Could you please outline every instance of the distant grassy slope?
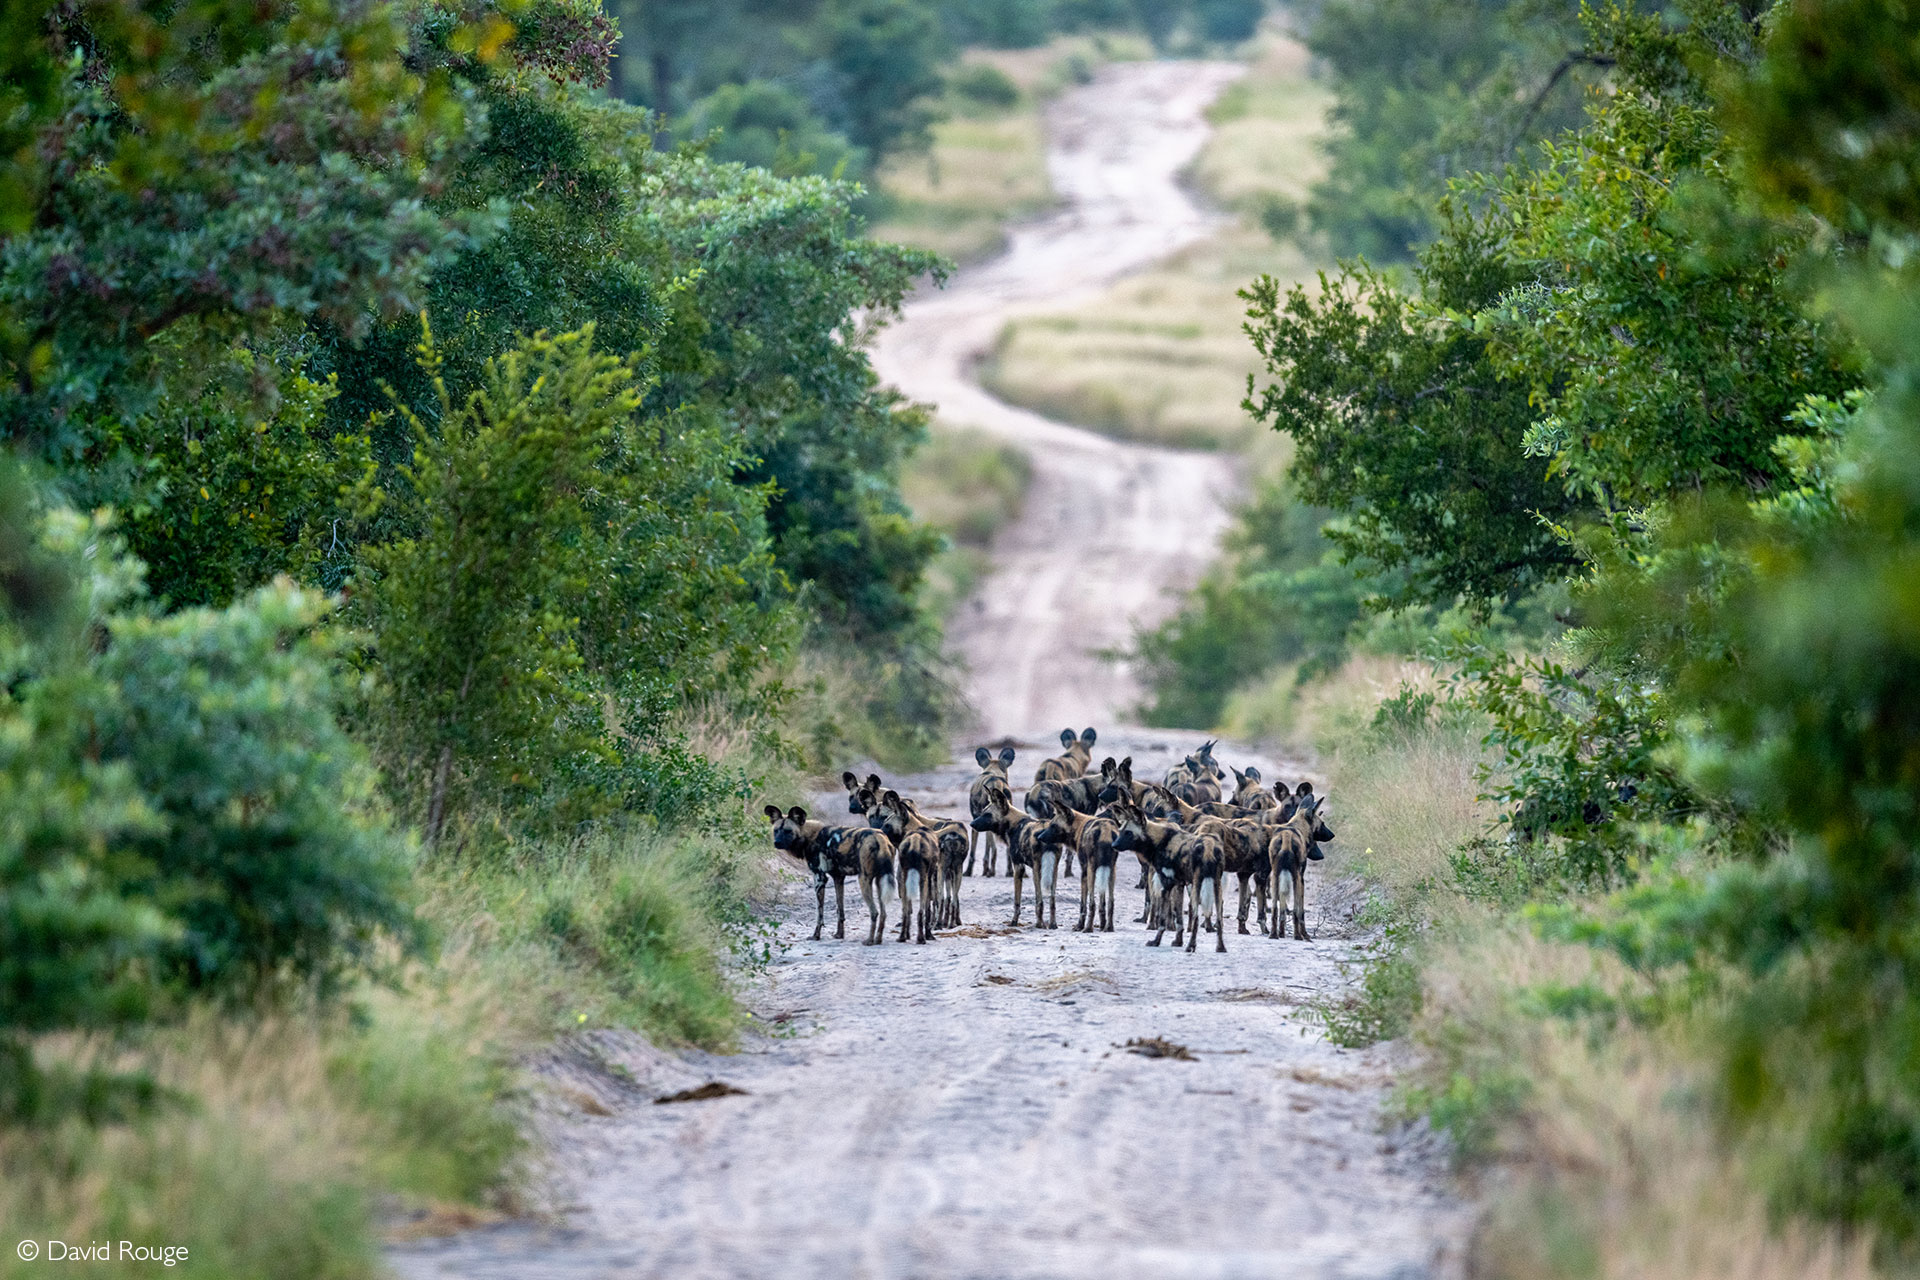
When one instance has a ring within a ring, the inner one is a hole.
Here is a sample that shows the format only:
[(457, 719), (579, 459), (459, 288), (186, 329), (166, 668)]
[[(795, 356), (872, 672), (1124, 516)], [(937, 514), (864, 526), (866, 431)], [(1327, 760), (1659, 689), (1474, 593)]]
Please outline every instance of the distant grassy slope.
[(936, 559), (925, 577), (928, 610), (941, 617), (966, 596), (988, 565), (987, 548), (995, 531), (1018, 515), (1032, 476), (1029, 456), (1014, 445), (979, 430), (936, 426), (928, 443), (912, 456), (902, 476), (902, 493), (916, 518), (941, 529), (952, 545)]
[(1097, 300), (1067, 312), (1010, 322), (982, 371), (982, 381), (1003, 398), (1110, 435), (1189, 448), (1241, 448), (1267, 436), (1247, 423), (1239, 405), (1258, 362), (1240, 327), (1245, 308), (1237, 292), (1262, 271), (1293, 279), (1309, 279), (1321, 260), (1289, 237), (1276, 239), (1265, 225), (1279, 225), (1321, 171), (1314, 141), (1322, 127), (1328, 94), (1310, 78), (1306, 52), (1271, 26), (1262, 36), (1248, 77), (1227, 90), (1210, 114), (1218, 129), (1188, 172), (1204, 195), (1237, 215), (1232, 226), (1149, 271), (1122, 281)]
[(1318, 144), (1325, 131), (1325, 116), (1332, 99), (1327, 86), (1311, 78), (1310, 58), (1304, 47), (1271, 27), (1263, 35), (1248, 74), (1225, 91), (1207, 113), (1216, 130), (1188, 173), (1197, 187), (1215, 202), (1258, 220), (1278, 200), (1298, 203), (1324, 174), (1327, 160)]
[(950, 90), (943, 105), (949, 118), (933, 127), (934, 144), (928, 155), (901, 157), (884, 166), (876, 178), (883, 209), (871, 232), (875, 237), (937, 251), (962, 262), (989, 256), (1004, 246), (1006, 224), (1044, 211), (1053, 199), (1047, 176), (1041, 106), (1062, 88), (1089, 75), (1101, 62), (1149, 55), (1145, 42), (1129, 36), (1064, 36), (1031, 50), (969, 50), (963, 64), (996, 68), (1019, 90), (1016, 102), (998, 107)]

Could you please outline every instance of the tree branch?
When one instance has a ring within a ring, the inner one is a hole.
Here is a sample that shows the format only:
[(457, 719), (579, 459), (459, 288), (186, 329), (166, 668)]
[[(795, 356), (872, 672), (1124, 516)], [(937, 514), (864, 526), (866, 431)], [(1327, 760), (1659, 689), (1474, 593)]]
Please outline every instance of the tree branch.
[(1554, 68), (1544, 85), (1531, 101), (1507, 150), (1510, 155), (1517, 150), (1547, 99), (1557, 85), (1574, 66), (1589, 65), (1597, 67), (1613, 67), (1617, 61), (1614, 57), (1583, 51), (1574, 51), (1568, 53)]

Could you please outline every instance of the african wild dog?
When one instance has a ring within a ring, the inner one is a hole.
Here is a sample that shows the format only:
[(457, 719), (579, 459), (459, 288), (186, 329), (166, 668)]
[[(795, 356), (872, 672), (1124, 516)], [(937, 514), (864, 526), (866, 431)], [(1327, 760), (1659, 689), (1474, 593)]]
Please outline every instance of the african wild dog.
[(870, 929), (865, 945), (881, 945), (885, 941), (887, 901), (896, 889), (894, 848), (884, 833), (872, 827), (845, 827), (831, 828), (825, 838), (828, 851), (832, 855), (851, 859), (857, 867), (861, 892), (870, 914)]
[(885, 789), (870, 803), (867, 814), (870, 825), (883, 830), (897, 846), (910, 832), (924, 832), (934, 843), (934, 856), (928, 867), (932, 927), (943, 928), (959, 924), (959, 876), (967, 849), (968, 836), (966, 827), (952, 819), (924, 817), (914, 803), (892, 789)]
[(1246, 935), (1250, 882), (1258, 899), (1258, 925), (1263, 931), (1267, 917), (1268, 849), (1272, 826), (1267, 813), (1244, 813), (1218, 804), (1191, 806), (1157, 784), (1149, 784), (1172, 814), (1172, 820), (1192, 835), (1215, 838), (1221, 846), (1224, 872), (1238, 878), (1238, 932)]
[(1035, 784), (1047, 781), (1066, 781), (1084, 775), (1091, 759), (1091, 750), (1097, 738), (1096, 731), (1089, 726), (1076, 738), (1071, 729), (1063, 729), (1060, 734), (1063, 750), (1061, 755), (1045, 759), (1035, 774)]
[(1260, 772), (1255, 766), (1243, 770), (1229, 766), (1237, 787), (1230, 802), (1240, 810), (1259, 811), (1275, 809), (1280, 806), (1279, 798), (1263, 785)]
[(1274, 831), (1269, 844), (1273, 905), (1269, 938), (1277, 939), (1281, 936), (1287, 901), (1290, 896), (1294, 939), (1311, 941), (1304, 923), (1305, 864), (1325, 858), (1318, 845), (1336, 838), (1325, 823), (1320, 813), (1325, 797), (1314, 798), (1310, 783), (1302, 782), (1295, 792), (1297, 807), (1291, 818)]
[(816, 929), (812, 939), (820, 940), (823, 932), (825, 886), (830, 878), (834, 884), (837, 912), (836, 939), (845, 939), (845, 914), (844, 881), (849, 874), (859, 875), (857, 858), (829, 847), (828, 835), (839, 829), (806, 818), (806, 810), (796, 806), (784, 814), (775, 806), (767, 805), (764, 812), (772, 824), (772, 842), (776, 848), (805, 862), (812, 876), (816, 894)]
[[(1114, 872), (1117, 856), (1113, 842), (1118, 833), (1118, 824), (1114, 819), (1066, 804), (1050, 792), (1052, 823), (1042, 839), (1054, 839), (1061, 828), (1060, 844), (1075, 848), (1081, 856), (1081, 899), (1079, 916), (1074, 931), (1112, 931)], [(1051, 789), (1058, 784), (1046, 784)]]
[(1199, 751), (1186, 756), (1181, 764), (1168, 771), (1164, 785), (1191, 805), (1220, 801), (1223, 795), (1219, 780), (1224, 774), (1211, 754), (1214, 742), (1210, 741), (1202, 745)]
[(1187, 950), (1190, 954), (1196, 950), (1200, 932), (1210, 919), (1216, 938), (1216, 952), (1226, 952), (1222, 887), (1225, 856), (1221, 843), (1214, 835), (1192, 835), (1180, 850), (1180, 872), (1186, 884), (1189, 905)]
[[(991, 755), (985, 746), (976, 748), (975, 759), (982, 772), (972, 783), (969, 790), (970, 815), (976, 819), (984, 810), (984, 785), (995, 778), (1004, 784), (1008, 779), (1008, 770), (1015, 757), (1013, 746), (1003, 746), (997, 756)], [(974, 850), (983, 840), (986, 846), (983, 873), (987, 877), (994, 876), (998, 838), (993, 832), (975, 829), (972, 833), (965, 875), (975, 874)]]
[[(1045, 929), (1057, 929), (1057, 885), (1061, 861), (1074, 842), (1075, 828), (1069, 817), (1069, 811), (1044, 798), (1034, 820), (1039, 826), (1032, 836), (1036, 854), (1033, 862), (1036, 926)], [(1048, 790), (1056, 784), (1042, 784)]]
[[(1096, 812), (1100, 804), (1099, 797), (1119, 768), (1111, 756), (1102, 761), (1098, 773), (1089, 772), (1071, 780), (1042, 782), (1029, 789), (1024, 804), (1028, 812), (1037, 817), (1046, 817), (1046, 811), (1038, 807), (1043, 799), (1088, 814)], [(1063, 846), (1063, 871), (1071, 876), (1073, 870), (1073, 856), (1077, 846)]]
[(1010, 787), (1004, 781), (996, 781), (985, 788), (985, 807), (971, 822), (976, 830), (992, 830), (1006, 843), (1007, 868), (1014, 879), (1013, 915), (1009, 923), (1018, 926), (1024, 877), (1030, 869), (1037, 875), (1041, 866), (1041, 849), (1038, 837), (1050, 824), (1013, 809)]
[(899, 941), (905, 943), (911, 937), (919, 944), (928, 943), (933, 927), (933, 905), (941, 856), (938, 842), (927, 828), (907, 830), (894, 844), (902, 914)]
[(1180, 851), (1190, 837), (1177, 826), (1151, 819), (1136, 805), (1128, 800), (1112, 804), (1110, 811), (1119, 829), (1113, 844), (1117, 850), (1134, 852), (1143, 867), (1148, 902), (1141, 918), (1158, 931), (1148, 946), (1160, 946), (1170, 918), (1177, 927), (1185, 922), (1178, 909), (1181, 884), (1179, 865)]
[(843, 785), (848, 793), (848, 812), (863, 816), (884, 786), (878, 774), (869, 774), (864, 784), (850, 771), (843, 771), (842, 778)]
[(1208, 740), (1196, 751), (1185, 756), (1181, 762), (1169, 769), (1163, 780), (1163, 785), (1177, 791), (1187, 784), (1198, 782), (1212, 782), (1216, 784), (1224, 774), (1212, 751), (1218, 740)]

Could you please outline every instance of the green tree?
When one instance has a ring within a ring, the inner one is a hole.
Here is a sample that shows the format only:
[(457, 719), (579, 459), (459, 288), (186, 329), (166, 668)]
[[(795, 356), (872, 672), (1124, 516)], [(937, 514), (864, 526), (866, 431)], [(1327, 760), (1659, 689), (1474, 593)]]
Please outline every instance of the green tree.
[(823, 107), (829, 121), (847, 137), (876, 156), (900, 150), (922, 150), (930, 141), (929, 126), (937, 115), (928, 102), (942, 91), (940, 69), (947, 53), (941, 29), (929, 7), (910, 0), (830, 0), (822, 19), (817, 48), (831, 72)]
[[(152, 993), (140, 967), (177, 939), (180, 929), (155, 907), (125, 893), (120, 870), (131, 840), (159, 832), (164, 824), (138, 786), (126, 761), (102, 759), (88, 739), (92, 715), (111, 700), (111, 691), (87, 664), (88, 582), (74, 558), (45, 544), (44, 522), (57, 522), (70, 542), (84, 536), (70, 513), (43, 514), (22, 476), (10, 463), (0, 474), (0, 909), (0, 1105), (13, 1112), (35, 1110), (37, 1079), (21, 1035), (49, 1030), (123, 1023), (146, 1014)], [(120, 567), (110, 562), (92, 567), (105, 592), (126, 588), (109, 577)]]
[(1288, 471), (1300, 496), (1343, 515), (1326, 534), (1348, 557), (1405, 574), (1397, 600), (1445, 605), (1462, 596), (1484, 604), (1511, 600), (1565, 575), (1577, 559), (1552, 527), (1570, 518), (1578, 506), (1521, 447), (1536, 413), (1523, 378), (1502, 370), (1470, 316), (1501, 299), (1525, 274), (1506, 258), (1498, 231), (1486, 221), (1455, 215), (1445, 236), (1424, 250), (1416, 268), (1417, 298), (1400, 291), (1388, 278), (1363, 265), (1346, 268), (1314, 294), (1297, 285), (1283, 297), (1275, 279), (1262, 276), (1247, 292), (1250, 336), (1274, 378), (1246, 403), (1255, 418), (1292, 435), (1297, 449)]
[[(15, 56), (36, 67), (24, 113), (34, 123), (10, 163), (21, 166), (0, 266), (0, 431), (63, 468), (78, 463), (97, 475), (125, 448), (120, 425), (150, 408), (156, 390), (150, 340), (186, 318), (199, 318), (213, 337), (257, 333), (289, 316), (324, 318), (348, 333), (364, 333), (372, 316), (413, 306), (428, 272), (486, 228), (485, 217), (445, 220), (422, 205), (461, 136), (461, 103), (439, 76), (422, 76), (407, 65), (411, 34), (399, 9), (299, 8), (261, 21), (254, 9), (207, 0), (174, 9), (163, 22), (134, 5), (23, 6), (34, 33)], [(447, 48), (477, 49), (491, 38), (485, 26), (450, 28)], [(83, 494), (87, 503), (123, 494)]]
[(1462, 0), (1331, 0), (1315, 9), (1303, 36), (1308, 47), (1329, 69), (1334, 98), (1328, 175), (1316, 185), (1306, 206), (1310, 219), (1340, 256), (1362, 255), (1379, 264), (1404, 259), (1438, 230), (1437, 207), (1452, 180), (1527, 160), (1526, 146), (1581, 121), (1581, 89), (1610, 64), (1610, 55), (1586, 45), (1576, 6), (1535, 0), (1504, 0), (1490, 4)]
[(724, 85), (692, 105), (683, 130), (691, 139), (712, 139), (705, 152), (713, 159), (762, 168), (783, 177), (811, 174), (858, 180), (866, 168), (866, 156), (839, 134), (832, 132), (797, 92), (775, 83), (757, 81), (739, 85)]

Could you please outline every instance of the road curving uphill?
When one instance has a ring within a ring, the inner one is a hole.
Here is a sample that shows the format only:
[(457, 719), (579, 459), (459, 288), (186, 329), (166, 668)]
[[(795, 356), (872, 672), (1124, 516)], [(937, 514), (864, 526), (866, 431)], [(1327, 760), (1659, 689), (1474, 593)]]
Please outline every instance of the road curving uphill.
[(1139, 689), (1124, 667), (1099, 655), (1130, 642), (1134, 625), (1163, 619), (1215, 556), (1237, 485), (1230, 459), (1222, 454), (1179, 451), (1113, 440), (1000, 401), (975, 382), (973, 372), (1010, 318), (1072, 304), (1202, 238), (1219, 225), (1219, 217), (1199, 207), (1177, 179), (1207, 138), (1205, 108), (1245, 68), (1235, 63), (1169, 61), (1114, 64), (1049, 106), (1049, 176), (1062, 205), (1053, 215), (1013, 231), (1007, 253), (910, 302), (900, 321), (881, 333), (872, 354), (877, 372), (916, 400), (936, 405), (943, 420), (992, 432), (1028, 448), (1035, 467), (1023, 514), (995, 537), (991, 574), (949, 624), (949, 639), (973, 671), (970, 690), (981, 723), (998, 733), (1042, 735), (1075, 718), (1111, 723), (1138, 700)]

